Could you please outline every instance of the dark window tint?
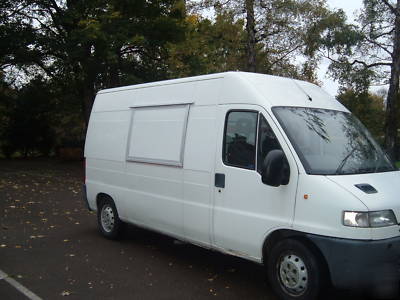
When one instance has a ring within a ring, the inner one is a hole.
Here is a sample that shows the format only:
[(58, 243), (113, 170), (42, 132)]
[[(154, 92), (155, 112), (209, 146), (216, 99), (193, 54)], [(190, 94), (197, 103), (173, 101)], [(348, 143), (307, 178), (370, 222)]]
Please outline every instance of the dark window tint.
[(261, 172), (262, 166), (265, 159), (268, 154), (271, 150), (274, 150), (281, 149), (281, 147), (274, 133), (269, 125), (265, 119), (262, 115), (260, 115), (259, 130), (258, 146), (257, 161), (258, 161), (257, 166), (257, 170), (260, 174)]
[(243, 111), (230, 111), (227, 116), (225, 128), (223, 159), (224, 163), (230, 165), (250, 169), (255, 169), (256, 138), (257, 130), (257, 120), (258, 114), (257, 112)]

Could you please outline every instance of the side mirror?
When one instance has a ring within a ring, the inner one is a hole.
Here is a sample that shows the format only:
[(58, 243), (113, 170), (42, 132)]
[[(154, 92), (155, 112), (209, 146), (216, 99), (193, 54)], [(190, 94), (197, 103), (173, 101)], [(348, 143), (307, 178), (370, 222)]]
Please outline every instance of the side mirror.
[(262, 182), (268, 185), (272, 186), (277, 187), (281, 185), (286, 185), (289, 183), (290, 171), (289, 165), (287, 160), (282, 150), (271, 150), (267, 155), (264, 160), (262, 170)]

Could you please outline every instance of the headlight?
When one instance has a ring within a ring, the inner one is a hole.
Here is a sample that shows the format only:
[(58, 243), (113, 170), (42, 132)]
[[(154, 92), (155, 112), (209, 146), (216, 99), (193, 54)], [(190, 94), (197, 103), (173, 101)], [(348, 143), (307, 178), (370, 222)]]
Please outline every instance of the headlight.
[(372, 227), (372, 228), (389, 226), (396, 225), (397, 221), (395, 216), (392, 210), (381, 210), (383, 211), (364, 212), (344, 211), (343, 216), (343, 225), (347, 226), (356, 227), (367, 228)]
[(349, 211), (345, 211), (343, 214), (343, 225), (347, 226), (356, 227), (361, 227), (365, 228), (369, 227), (368, 214), (368, 212), (359, 212)]
[(396, 225), (397, 221), (395, 216), (392, 210), (385, 210), (381, 211), (369, 212), (369, 219), (370, 227), (382, 227)]

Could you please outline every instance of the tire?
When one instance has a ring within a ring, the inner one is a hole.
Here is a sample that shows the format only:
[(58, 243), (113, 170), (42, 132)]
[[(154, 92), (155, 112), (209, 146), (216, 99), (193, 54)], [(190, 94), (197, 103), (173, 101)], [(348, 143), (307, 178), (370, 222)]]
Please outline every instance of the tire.
[(269, 282), (271, 286), (280, 299), (289, 300), (309, 300), (318, 299), (320, 292), (324, 290), (326, 279), (326, 274), (323, 263), (315, 251), (311, 247), (307, 247), (307, 244), (295, 239), (286, 239), (279, 242), (272, 250), (267, 258), (267, 273)]
[(97, 220), (100, 233), (105, 237), (109, 239), (115, 239), (119, 238), (122, 230), (123, 224), (119, 218), (117, 210), (114, 203), (111, 199), (105, 199), (100, 202), (97, 212)]

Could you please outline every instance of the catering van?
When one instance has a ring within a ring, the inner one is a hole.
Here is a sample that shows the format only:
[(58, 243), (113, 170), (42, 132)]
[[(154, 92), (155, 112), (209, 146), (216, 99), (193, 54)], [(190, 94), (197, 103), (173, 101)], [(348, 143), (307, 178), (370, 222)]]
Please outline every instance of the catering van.
[(125, 222), (160, 232), (186, 242), (240, 257), (265, 265), (269, 283), (281, 299), (317, 299), (329, 284), (341, 289), (360, 289), (386, 297), (398, 294), (400, 258), (400, 193), (400, 173), (368, 131), (345, 107), (317, 86), (307, 82), (267, 75), (239, 72), (227, 72), (216, 74), (150, 83), (103, 90), (97, 94), (90, 118), (85, 147), (86, 170), (85, 197), (89, 209), (97, 211), (99, 230), (106, 238), (116, 238)]

